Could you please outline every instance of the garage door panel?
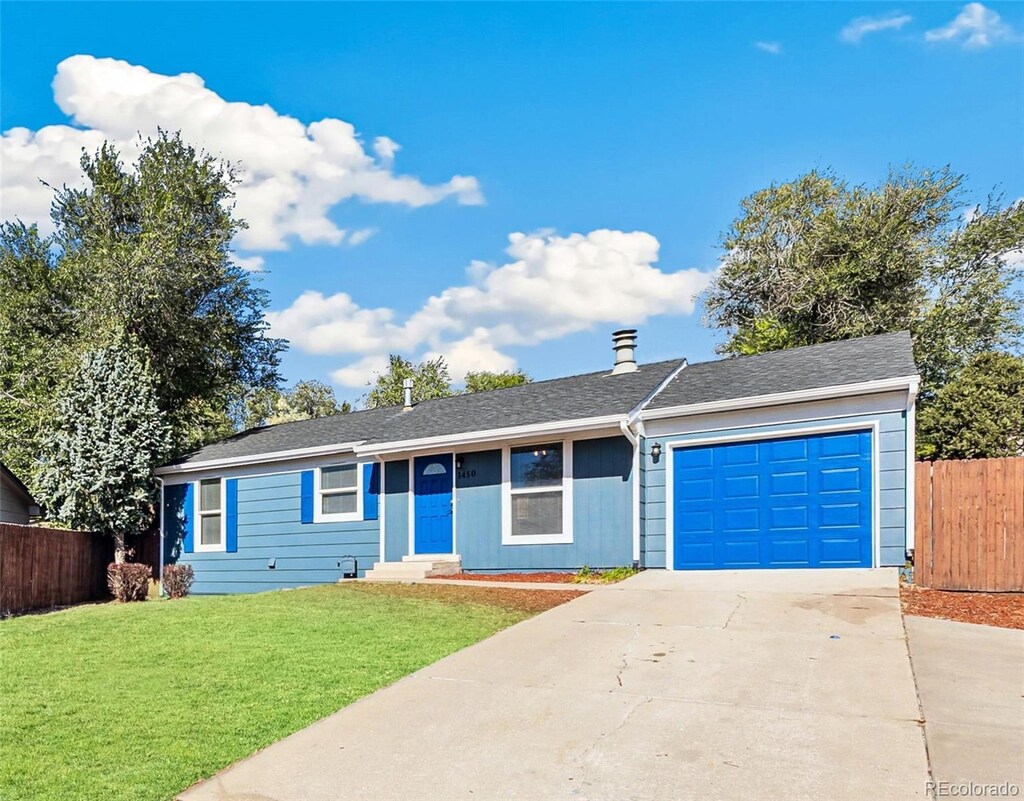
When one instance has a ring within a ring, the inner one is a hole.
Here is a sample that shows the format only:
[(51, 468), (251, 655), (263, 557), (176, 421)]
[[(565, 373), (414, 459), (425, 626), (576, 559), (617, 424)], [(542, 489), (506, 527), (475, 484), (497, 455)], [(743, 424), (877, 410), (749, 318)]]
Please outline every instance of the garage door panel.
[(674, 508), (674, 566), (678, 569), (777, 567), (845, 567), (872, 565), (871, 434), (868, 430), (683, 448), (673, 454)]

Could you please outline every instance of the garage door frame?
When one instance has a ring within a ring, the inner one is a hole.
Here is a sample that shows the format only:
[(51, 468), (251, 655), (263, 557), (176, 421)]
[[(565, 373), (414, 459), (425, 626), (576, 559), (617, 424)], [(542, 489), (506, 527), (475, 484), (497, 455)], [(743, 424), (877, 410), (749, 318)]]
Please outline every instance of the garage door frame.
[(790, 427), (775, 430), (739, 432), (723, 435), (704, 436), (698, 433), (688, 435), (687, 439), (667, 442), (665, 477), (666, 507), (665, 519), (666, 527), (666, 569), (676, 571), (674, 558), (675, 542), (674, 519), (675, 500), (674, 495), (674, 457), (677, 450), (727, 443), (746, 442), (763, 442), (778, 439), (850, 431), (871, 431), (871, 474), (872, 478), (871, 499), (872, 512), (871, 531), (872, 568), (880, 566), (880, 488), (879, 424), (877, 420)]

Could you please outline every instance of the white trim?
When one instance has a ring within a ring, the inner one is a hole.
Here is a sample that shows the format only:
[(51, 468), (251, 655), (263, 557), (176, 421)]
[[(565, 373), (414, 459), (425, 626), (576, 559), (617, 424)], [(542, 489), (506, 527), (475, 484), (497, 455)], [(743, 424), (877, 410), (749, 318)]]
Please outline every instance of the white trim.
[(386, 464), (382, 459), (378, 459), (377, 462), (380, 472), (378, 484), (378, 512), (379, 538), (379, 563), (385, 562), (386, 512), (386, 488), (385, 484)]
[(631, 473), (631, 505), (632, 541), (633, 561), (638, 563), (641, 559), (641, 525), (640, 502), (641, 496), (640, 477), (641, 455), (641, 441), (639, 436), (633, 432), (628, 422), (624, 421), (620, 424), (622, 433), (632, 446)]
[(409, 458), (410, 472), (409, 503), (409, 556), (427, 556), (435, 554), (418, 554), (415, 549), (415, 531), (416, 525), (415, 502), (416, 495), (415, 488), (415, 459), (445, 456), (451, 457), (449, 466), (452, 483), (452, 508), (452, 546), (451, 551), (441, 553), (445, 555), (458, 553), (456, 547), (456, 483), (455, 454), (448, 451), (440, 451), (432, 454), (425, 454)]
[(164, 540), (165, 515), (165, 487), (163, 479), (158, 477), (157, 479), (160, 483), (159, 500), (160, 507), (159, 510), (159, 545), (158, 566), (159, 574), (156, 578), (160, 585), (160, 594), (163, 595), (162, 579), (164, 552), (165, 543)]
[[(226, 493), (225, 478), (215, 478), (199, 479), (194, 482), (193, 495), (193, 552), (197, 553), (204, 552), (226, 552)], [(201, 506), (202, 482), (219, 480), (220, 492), (220, 506), (216, 512), (210, 511), (202, 512)], [(202, 516), (215, 514), (220, 515), (220, 542), (213, 545), (206, 545), (202, 543)]]
[(725, 400), (653, 409), (646, 409), (641, 412), (640, 418), (645, 421), (743, 409), (747, 408), (789, 404), (843, 397), (852, 395), (880, 393), (897, 390), (906, 390), (917, 383), (918, 377), (914, 375), (882, 380), (824, 387), (807, 390), (751, 396)]
[[(330, 464), (314, 467), (314, 496), (313, 523), (356, 522), (363, 520), (364, 463), (349, 460)], [(324, 492), (322, 488), (321, 473), (324, 468), (349, 466), (354, 466), (356, 475), (356, 485), (354, 489), (348, 488)], [(356, 508), (355, 512), (331, 513), (322, 513), (322, 501), (323, 495), (342, 494), (353, 494), (354, 491), (356, 498)]]
[(906, 457), (906, 466), (905, 483), (906, 487), (905, 520), (905, 549), (912, 551), (915, 547), (916, 521), (916, 400), (918, 388), (918, 384), (914, 384), (908, 393), (907, 406), (905, 418), (906, 435), (905, 439)]
[[(512, 535), (511, 507), (512, 493), (510, 474), (510, 457), (511, 445), (504, 445), (501, 450), (502, 465), (501, 500), (501, 544), (513, 546), (547, 544), (573, 544), (573, 441), (569, 439), (556, 440), (562, 445), (562, 457), (563, 467), (561, 491), (562, 495), (562, 532), (554, 534), (522, 535)], [(555, 491), (555, 487), (519, 488), (514, 494), (529, 494)]]
[(744, 433), (711, 437), (702, 437), (690, 434), (686, 439), (664, 444), (666, 503), (665, 521), (666, 541), (665, 545), (666, 569), (674, 571), (674, 455), (676, 450), (732, 442), (759, 442), (788, 437), (829, 433), (843, 431), (870, 431), (872, 443), (872, 532), (872, 567), (880, 566), (880, 537), (881, 531), (880, 508), (880, 496), (879, 421), (865, 421), (828, 424), (817, 426), (762, 432), (758, 434)]
[(457, 446), (521, 438), (542, 437), (547, 434), (566, 433), (605, 427), (617, 427), (626, 415), (618, 414), (572, 420), (486, 430), (409, 440), (370, 444), (363, 447), (357, 445), (356, 453), (360, 455), (372, 455), (389, 454), (430, 449), (435, 453), (442, 452), (453, 452)]
[(159, 467), (154, 470), (155, 475), (169, 475), (253, 464), (262, 464), (302, 458), (311, 456), (340, 454), (348, 452), (354, 452), (356, 446), (363, 441), (294, 449), (278, 452), (255, 454), (253, 455), (184, 463)]

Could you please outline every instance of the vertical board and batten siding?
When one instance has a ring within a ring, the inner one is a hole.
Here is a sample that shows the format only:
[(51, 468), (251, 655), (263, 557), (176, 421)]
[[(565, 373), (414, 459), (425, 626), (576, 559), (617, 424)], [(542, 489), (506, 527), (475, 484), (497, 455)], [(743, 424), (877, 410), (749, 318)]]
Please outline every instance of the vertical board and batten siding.
[(466, 571), (497, 572), (508, 570), (574, 570), (586, 565), (594, 567), (611, 567), (631, 564), (632, 560), (632, 446), (623, 436), (573, 441), (573, 543), (530, 545), (503, 545), (501, 527), (502, 507), (501, 454), (499, 450), (459, 454), (463, 464), (456, 474), (456, 547)]
[(1024, 592), (1024, 457), (926, 462), (916, 463), (916, 523), (914, 581), (918, 586), (947, 590), (998, 591)]
[(399, 460), (385, 463), (384, 492), (384, 560), (388, 562), (401, 561), (403, 556), (408, 555), (409, 537), (409, 460)]
[[(642, 563), (647, 568), (666, 568), (666, 471), (668, 446), (680, 443), (698, 443), (704, 439), (738, 436), (754, 440), (783, 431), (797, 433), (835, 423), (848, 424), (863, 423), (866, 428), (878, 423), (878, 453), (880, 566), (900, 566), (904, 564), (906, 551), (906, 472), (907, 436), (905, 411), (889, 411), (870, 414), (816, 419), (811, 421), (783, 422), (748, 427), (718, 428), (713, 431), (690, 431), (684, 434), (662, 433), (649, 433), (642, 443), (643, 485)], [(655, 440), (662, 444), (662, 454), (657, 463), (649, 452)], [(672, 421), (659, 421), (659, 429), (671, 429)], [(696, 425), (691, 418), (687, 424)]]
[[(360, 576), (379, 559), (380, 543), (379, 521), (375, 519), (351, 522), (301, 523), (301, 472), (289, 472), (237, 478), (237, 535), (236, 552), (185, 551), (183, 541), (186, 529), (182, 518), (192, 515), (191, 484), (167, 485), (164, 492), (164, 563), (185, 562), (193, 566), (196, 578), (193, 592), (199, 594), (243, 593), (336, 582), (347, 568), (346, 558), (356, 558)], [(271, 559), (276, 561), (273, 570), (268, 565)]]

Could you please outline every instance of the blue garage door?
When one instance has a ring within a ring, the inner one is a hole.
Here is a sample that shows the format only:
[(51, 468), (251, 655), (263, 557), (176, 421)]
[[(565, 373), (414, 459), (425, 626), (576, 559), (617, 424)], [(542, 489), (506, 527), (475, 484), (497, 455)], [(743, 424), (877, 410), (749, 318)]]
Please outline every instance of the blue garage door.
[(674, 450), (674, 568), (682, 569), (792, 568), (801, 567), (868, 567), (872, 566), (871, 432), (862, 431), (681, 448)]

